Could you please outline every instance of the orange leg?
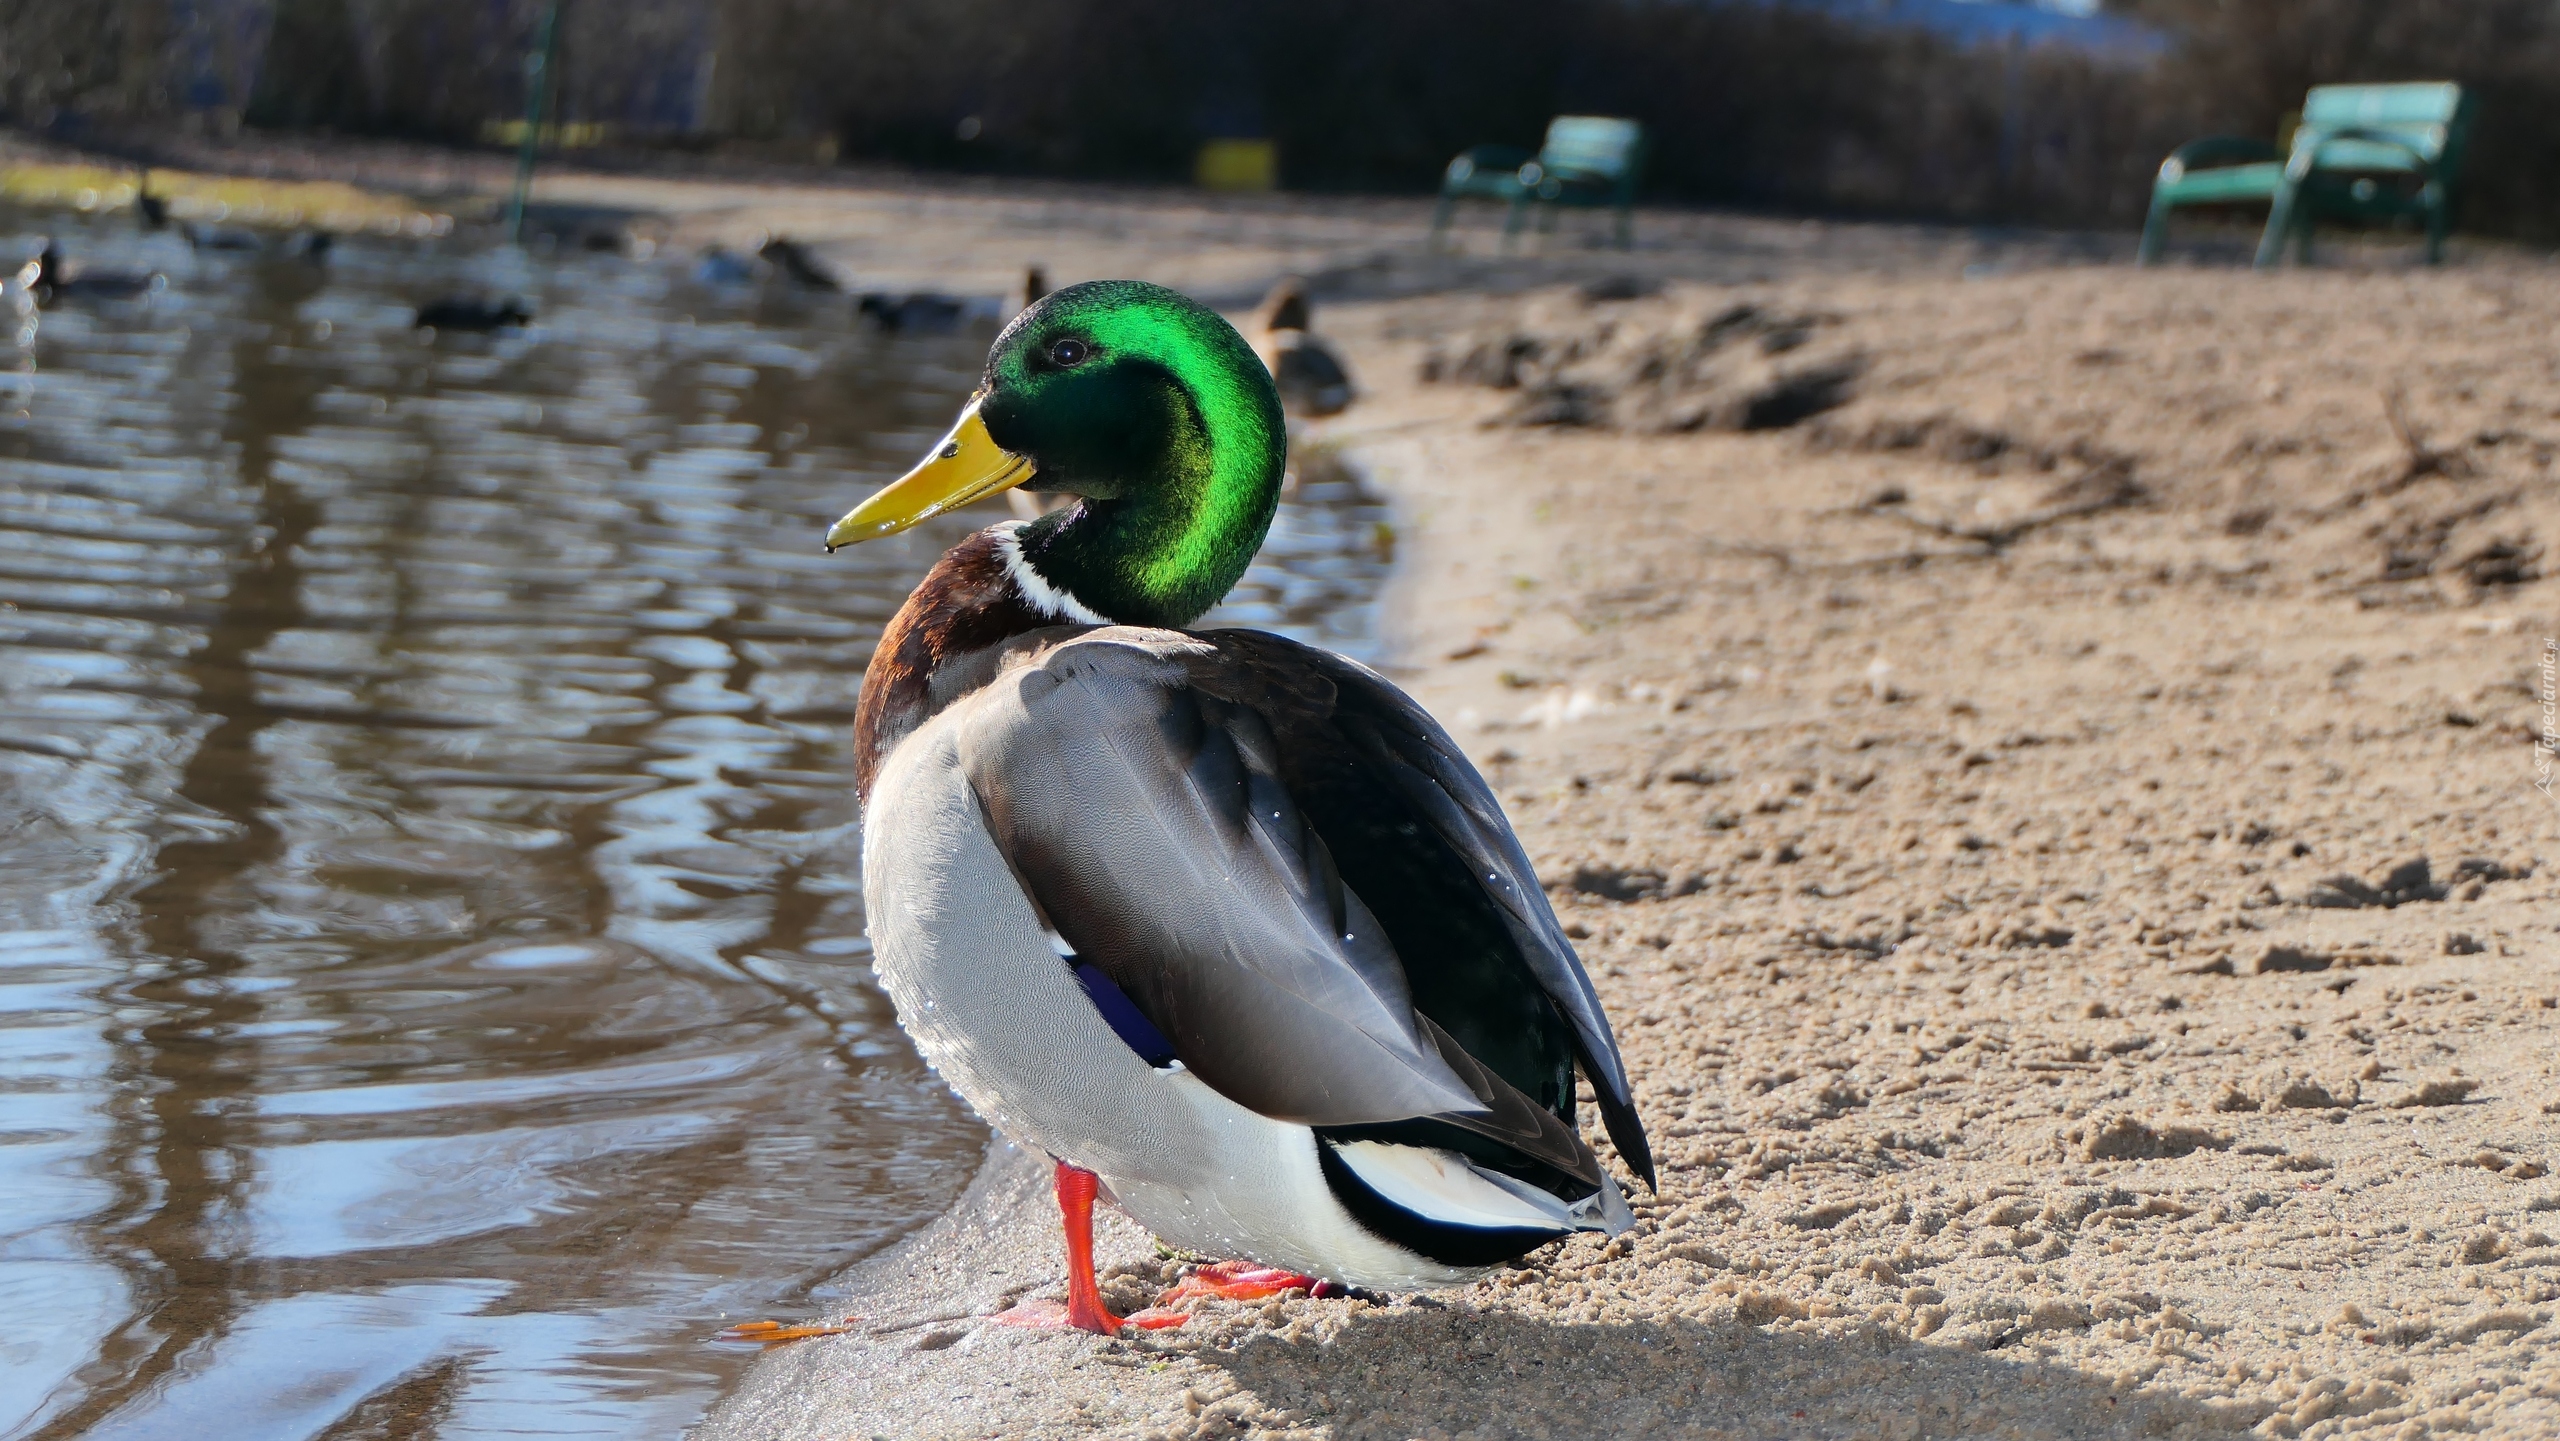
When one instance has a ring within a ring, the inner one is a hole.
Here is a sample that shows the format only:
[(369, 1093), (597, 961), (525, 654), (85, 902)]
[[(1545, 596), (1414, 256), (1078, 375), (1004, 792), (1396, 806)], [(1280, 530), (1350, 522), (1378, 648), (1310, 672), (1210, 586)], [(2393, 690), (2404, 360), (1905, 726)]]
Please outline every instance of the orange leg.
[(1093, 1204), (1099, 1189), (1097, 1174), (1061, 1160), (1056, 1163), (1054, 1178), (1064, 1226), (1068, 1276), (1068, 1324), (1077, 1329), (1109, 1336), (1124, 1325), (1123, 1319), (1109, 1311), (1100, 1297), (1093, 1262), (1092, 1232)]
[(1152, 1330), (1184, 1324), (1188, 1317), (1153, 1307), (1125, 1319), (1110, 1312), (1100, 1296), (1093, 1263), (1092, 1227), (1094, 1202), (1100, 1187), (1096, 1174), (1059, 1159), (1055, 1164), (1054, 1181), (1062, 1216), (1067, 1258), (1068, 1302), (1062, 1310), (1053, 1302), (1026, 1302), (994, 1318), (1006, 1324), (1044, 1329), (1071, 1328), (1111, 1336), (1126, 1324)]

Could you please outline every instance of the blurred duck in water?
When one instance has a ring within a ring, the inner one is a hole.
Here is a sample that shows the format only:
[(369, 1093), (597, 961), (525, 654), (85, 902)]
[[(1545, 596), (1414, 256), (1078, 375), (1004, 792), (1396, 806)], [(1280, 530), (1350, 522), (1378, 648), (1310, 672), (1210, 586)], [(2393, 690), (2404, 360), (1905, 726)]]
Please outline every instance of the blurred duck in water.
[(868, 292), (857, 298), (856, 311), (892, 333), (948, 334), (972, 323), (1002, 324), (1051, 293), (1043, 266), (1027, 266), (1020, 286), (1003, 297), (961, 296), (925, 291), (904, 293)]
[(874, 292), (860, 296), (856, 305), (857, 313), (868, 318), (885, 330), (895, 333), (942, 334), (956, 331), (968, 316), (969, 302), (957, 297), (929, 292), (898, 294)]
[(1275, 380), (1286, 412), (1293, 417), (1312, 418), (1337, 414), (1350, 404), (1353, 390), (1345, 367), (1327, 344), (1310, 334), (1311, 306), (1303, 279), (1291, 275), (1274, 284), (1249, 324), (1253, 347)]
[(518, 297), (501, 298), (448, 296), (418, 309), (413, 324), (417, 328), (488, 333), (507, 327), (522, 327), (531, 321), (533, 314)]
[(179, 229), (191, 248), (199, 252), (252, 253), (264, 248), (258, 232), (239, 227), (204, 225), (189, 221), (180, 221)]
[(150, 193), (148, 167), (138, 169), (136, 188), (136, 204), (137, 220), (145, 231), (156, 232), (166, 227), (169, 217), (166, 201)]
[[(193, 250), (200, 251), (246, 253), (264, 250), (264, 240), (257, 231), (240, 227), (204, 224), (184, 219), (178, 221), (177, 228)], [(141, 229), (156, 233), (168, 227), (171, 217), (167, 200), (151, 192), (149, 167), (138, 167), (136, 183), (136, 216)]]
[(758, 250), (758, 256), (774, 267), (775, 271), (802, 288), (831, 292), (839, 292), (844, 288), (834, 275), (803, 245), (787, 238), (778, 236), (767, 240)]
[(87, 271), (69, 272), (57, 243), (49, 239), (37, 259), (21, 271), (21, 282), (42, 308), (68, 301), (121, 301), (139, 299), (165, 288), (165, 278), (157, 273)]
[(1050, 286), (1043, 266), (1035, 264), (1026, 268), (1020, 292), (1008, 298), (1006, 314), (1008, 318), (1028, 308), (1050, 293)]

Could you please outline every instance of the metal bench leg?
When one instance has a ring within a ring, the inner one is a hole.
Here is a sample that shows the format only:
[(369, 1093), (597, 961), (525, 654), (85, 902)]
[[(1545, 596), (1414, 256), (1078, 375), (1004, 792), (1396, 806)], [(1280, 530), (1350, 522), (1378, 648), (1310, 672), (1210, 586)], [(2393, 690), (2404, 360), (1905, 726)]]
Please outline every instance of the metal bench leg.
[(1617, 219), (1616, 236), (1618, 248), (1624, 251), (1632, 251), (1632, 205), (1623, 205), (1617, 208)]
[(2258, 269), (2274, 269), (2281, 263), (2284, 245), (2295, 223), (2295, 214), (2297, 207), (2297, 189), (2289, 182), (2279, 186), (2272, 200), (2269, 216), (2254, 262)]
[(2137, 251), (2137, 265), (2151, 265), (2158, 261), (2164, 249), (2172, 207), (2155, 194), (2147, 215)]
[(2449, 226), (2447, 198), (2441, 184), (2429, 183), (2424, 192), (2427, 231), (2426, 235), (2425, 262), (2431, 266), (2442, 265), (2443, 252)]
[(1430, 231), (1429, 248), (1435, 251), (1442, 248), (1444, 236), (1452, 220), (1456, 203), (1454, 197), (1444, 193), (1436, 205)]

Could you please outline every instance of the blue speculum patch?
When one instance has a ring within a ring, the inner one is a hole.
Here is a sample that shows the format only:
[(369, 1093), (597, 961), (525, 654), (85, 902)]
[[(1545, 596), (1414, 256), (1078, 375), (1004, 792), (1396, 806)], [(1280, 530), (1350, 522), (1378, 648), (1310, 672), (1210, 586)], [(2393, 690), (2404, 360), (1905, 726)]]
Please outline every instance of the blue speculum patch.
[(1093, 1004), (1120, 1039), (1151, 1066), (1159, 1068), (1171, 1065), (1178, 1059), (1170, 1042), (1106, 974), (1090, 962), (1071, 958), (1069, 965)]

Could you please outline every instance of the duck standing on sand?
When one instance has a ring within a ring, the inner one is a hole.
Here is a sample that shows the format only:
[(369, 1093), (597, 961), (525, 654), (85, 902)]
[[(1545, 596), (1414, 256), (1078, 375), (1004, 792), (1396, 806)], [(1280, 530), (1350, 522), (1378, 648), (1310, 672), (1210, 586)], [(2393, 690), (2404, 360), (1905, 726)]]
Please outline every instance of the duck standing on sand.
[(1312, 418), (1336, 414), (1347, 408), (1354, 396), (1346, 368), (1328, 345), (1310, 332), (1312, 307), (1303, 278), (1288, 275), (1273, 286), (1252, 319), (1255, 351), (1273, 377), (1288, 415)]
[[(1153, 284), (1103, 281), (1064, 288), (1023, 312), (995, 340), (976, 396), (927, 460), (835, 523), (829, 547), (872, 539), (1023, 483), (1080, 498), (1058, 513), (980, 530), (949, 550), (887, 627), (866, 673), (855, 725), (869, 927), (879, 974), (922, 1053), (982, 1116), (1053, 1159), (1069, 1257), (1067, 1304), (1007, 1318), (1116, 1331), (1091, 1269), (1091, 1203), (1104, 1194), (1170, 1245), (1241, 1259), (1194, 1276), (1170, 1295), (1453, 1286), (1577, 1230), (1616, 1234), (1632, 1223), (1626, 1200), (1575, 1126), (1577, 1066), (1623, 1163), (1651, 1185), (1650, 1151), (1604, 1010), (1491, 792), (1444, 729), (1375, 672), (1323, 651), (1253, 630), (1184, 630), (1244, 573), (1276, 510), (1286, 444), (1279, 394), (1242, 335), (1211, 310)], [(1130, 1319), (1141, 1325), (1180, 1324), (1161, 1305)]]

